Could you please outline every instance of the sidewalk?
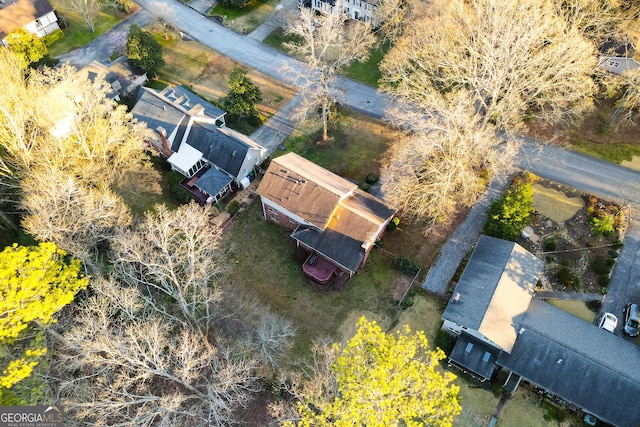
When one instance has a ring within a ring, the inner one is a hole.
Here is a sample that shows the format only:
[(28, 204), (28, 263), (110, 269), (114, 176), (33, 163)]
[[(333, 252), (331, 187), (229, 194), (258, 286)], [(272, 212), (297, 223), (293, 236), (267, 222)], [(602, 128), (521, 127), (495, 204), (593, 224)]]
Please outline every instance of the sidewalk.
[(261, 25), (248, 35), (248, 37), (261, 42), (273, 31), (279, 27), (282, 27), (286, 21), (287, 14), (298, 9), (298, 0), (281, 0), (274, 10), (269, 16)]

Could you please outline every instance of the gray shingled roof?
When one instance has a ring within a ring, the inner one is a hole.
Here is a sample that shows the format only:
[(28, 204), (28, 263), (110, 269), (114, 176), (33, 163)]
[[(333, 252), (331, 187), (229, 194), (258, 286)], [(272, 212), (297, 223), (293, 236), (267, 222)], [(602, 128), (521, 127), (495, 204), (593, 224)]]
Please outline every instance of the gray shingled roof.
[(198, 178), (194, 185), (211, 196), (216, 196), (220, 193), (232, 182), (232, 178), (214, 167), (212, 167), (204, 173), (200, 178)]
[(233, 176), (238, 176), (247, 153), (250, 147), (247, 143), (236, 137), (232, 133), (226, 132), (222, 129), (214, 125), (204, 124), (193, 122), (187, 138), (187, 143), (203, 153), (203, 157), (218, 167)]
[(592, 414), (601, 420), (622, 427), (638, 427), (640, 423), (640, 407), (637, 400), (640, 395), (640, 349), (628, 342), (545, 302), (533, 298), (525, 317), (520, 322), (520, 327), (524, 328), (518, 338), (511, 354), (503, 353), (499, 356), (497, 364), (510, 370)]
[(364, 259), (365, 252), (362, 246), (363, 242), (354, 239), (344, 234), (328, 229), (321, 231), (314, 227), (306, 226), (299, 226), (290, 236), (299, 241), (311, 249), (321, 254), (336, 264), (352, 272), (356, 272)]
[(468, 371), (470, 371), (478, 377), (484, 380), (490, 379), (496, 367), (495, 363), (500, 352), (499, 350), (463, 332), (458, 337), (449, 358), (453, 362)]
[(533, 294), (544, 263), (516, 243), (482, 235), (479, 239), (462, 275), (455, 289), (451, 300), (441, 318), (478, 331), (488, 338), (504, 351), (510, 351), (516, 339), (517, 328), (515, 324), (526, 311)]
[(148, 128), (154, 132), (159, 127), (165, 128), (168, 138), (177, 126), (188, 119), (184, 111), (170, 103), (166, 102), (163, 98), (158, 96), (156, 91), (150, 88), (142, 87), (138, 94), (137, 101), (131, 112), (138, 121), (146, 123)]

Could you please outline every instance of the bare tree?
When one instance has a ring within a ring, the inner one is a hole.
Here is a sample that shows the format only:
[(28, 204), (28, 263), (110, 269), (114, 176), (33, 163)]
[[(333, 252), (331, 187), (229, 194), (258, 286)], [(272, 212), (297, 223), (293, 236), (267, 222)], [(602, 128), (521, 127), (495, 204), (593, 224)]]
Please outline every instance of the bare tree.
[(174, 8), (168, 4), (163, 2), (156, 1), (151, 4), (151, 10), (154, 17), (154, 21), (162, 30), (164, 34), (164, 39), (169, 41), (169, 32), (175, 30), (171, 22), (176, 22), (177, 19)]
[[(141, 286), (150, 292), (143, 293), (144, 300), (164, 314), (177, 320), (182, 319), (205, 336), (210, 336), (209, 329), (222, 315), (220, 308), (222, 293), (219, 280), (221, 272), (225, 269), (225, 249), (219, 245), (220, 231), (209, 221), (213, 215), (211, 207), (203, 208), (193, 202), (171, 211), (163, 205), (157, 206), (154, 212), (150, 212), (135, 230), (122, 231), (118, 236), (114, 245), (114, 256), (118, 277), (126, 283), (133, 286)], [(154, 296), (154, 292), (161, 292), (171, 297), (179, 313), (173, 313), (157, 302)]]
[(23, 195), (22, 206), (26, 213), (22, 222), (23, 228), (38, 239), (44, 241), (51, 241), (80, 259), (88, 266), (94, 266), (94, 258), (100, 251), (100, 246), (112, 239), (117, 228), (127, 226), (131, 220), (131, 215), (121, 198), (106, 188), (85, 186), (76, 178), (56, 169), (37, 169), (22, 180)]
[(635, 125), (635, 119), (640, 108), (640, 69), (636, 69), (627, 71), (619, 76), (610, 76), (608, 80), (615, 80), (622, 96), (617, 102), (617, 107), (609, 120), (609, 124), (614, 126), (616, 130), (621, 126), (626, 127)]
[(381, 42), (388, 41), (392, 44), (402, 36), (410, 21), (424, 12), (424, 10), (427, 5), (421, 1), (415, 0), (383, 0), (379, 2), (375, 17), (377, 22), (379, 22), (379, 26), (375, 32), (382, 35)]
[(548, 122), (569, 120), (589, 108), (596, 88), (591, 78), (596, 62), (594, 46), (580, 32), (558, 16), (549, 0), (525, 0), (516, 2), (493, 0), (452, 1), (436, 0), (428, 9), (430, 13), (414, 19), (381, 64), (384, 86), (389, 91), (426, 108), (432, 93), (447, 93), (462, 88), (467, 88), (474, 101), (473, 108), (482, 113), (485, 122), (495, 123), (500, 129), (513, 130), (528, 117), (537, 117)]
[(64, 335), (53, 370), (58, 375), (58, 393), (72, 417), (79, 421), (97, 425), (164, 426), (227, 425), (233, 423), (233, 410), (247, 400), (251, 394), (259, 389), (255, 375), (256, 362), (245, 354), (235, 352), (227, 347), (210, 347), (201, 332), (188, 326), (169, 321), (147, 307), (136, 289), (100, 279), (93, 282), (94, 295), (81, 305), (73, 327)]
[(297, 41), (285, 43), (285, 47), (293, 54), (303, 58), (306, 62), (308, 69), (304, 70), (290, 67), (286, 70), (294, 83), (298, 86), (303, 98), (302, 106), (299, 115), (304, 118), (309, 112), (318, 110), (323, 124), (323, 141), (328, 140), (328, 123), (332, 108), (339, 93), (333, 84), (337, 73), (356, 60), (364, 60), (368, 57), (370, 48), (375, 44), (375, 38), (369, 24), (358, 21), (345, 23), (348, 17), (344, 12), (343, 2), (338, 0), (329, 13), (317, 14), (311, 9), (301, 8), (299, 18), (291, 21), (285, 25), (285, 33), (296, 37)]
[(404, 215), (422, 220), (426, 225), (426, 233), (436, 225), (449, 222), (457, 209), (472, 206), (483, 192), (489, 178), (510, 172), (516, 146), (511, 142), (504, 142), (497, 137), (495, 127), (487, 122), (473, 107), (473, 96), (464, 90), (443, 97), (434, 93), (428, 110), (415, 106), (411, 109), (405, 101), (388, 113), (391, 121), (409, 130), (404, 139), (393, 145), (386, 156), (382, 177), (382, 189), (385, 199), (399, 208)]
[(63, 9), (80, 14), (85, 21), (87, 27), (91, 32), (95, 32), (94, 25), (94, 21), (95, 17), (100, 10), (100, 5), (97, 0), (62, 0)]

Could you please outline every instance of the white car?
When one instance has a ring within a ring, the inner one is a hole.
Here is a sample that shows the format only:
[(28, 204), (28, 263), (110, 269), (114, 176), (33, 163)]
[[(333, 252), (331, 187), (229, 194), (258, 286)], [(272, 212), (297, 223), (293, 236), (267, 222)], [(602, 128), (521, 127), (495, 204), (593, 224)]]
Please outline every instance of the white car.
[(617, 326), (618, 320), (616, 316), (611, 313), (607, 312), (602, 317), (599, 324), (599, 327), (603, 329), (612, 333), (613, 333), (615, 329)]

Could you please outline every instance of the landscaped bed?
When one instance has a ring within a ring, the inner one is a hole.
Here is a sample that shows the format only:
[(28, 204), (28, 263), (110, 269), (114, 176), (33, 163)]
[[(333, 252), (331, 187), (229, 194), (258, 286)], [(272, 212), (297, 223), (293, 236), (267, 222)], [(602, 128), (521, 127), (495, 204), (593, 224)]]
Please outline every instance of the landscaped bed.
[(541, 282), (543, 290), (595, 293), (606, 293), (606, 289), (624, 234), (627, 216), (619, 205), (590, 195), (580, 194), (574, 190), (540, 179), (533, 186), (533, 202), (535, 210), (531, 218), (531, 227), (525, 234), (532, 234), (528, 238), (521, 236), (517, 242), (545, 261), (544, 276)]

